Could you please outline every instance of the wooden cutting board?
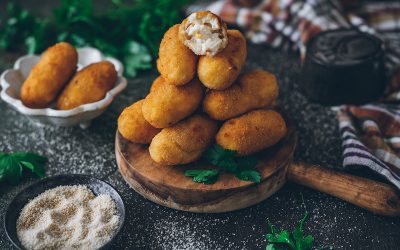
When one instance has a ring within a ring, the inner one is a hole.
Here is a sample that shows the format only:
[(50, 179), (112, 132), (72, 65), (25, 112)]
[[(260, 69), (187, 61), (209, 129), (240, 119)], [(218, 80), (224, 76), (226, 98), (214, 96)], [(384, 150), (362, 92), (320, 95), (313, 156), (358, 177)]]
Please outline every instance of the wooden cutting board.
[(116, 133), (115, 150), (117, 162), (121, 175), (131, 187), (145, 198), (161, 205), (180, 210), (205, 213), (227, 212), (251, 206), (265, 200), (280, 189), (288, 180), (334, 196), (375, 213), (387, 216), (400, 216), (400, 192), (391, 185), (310, 164), (292, 162), (293, 156), (297, 142), (297, 135), (294, 127), (290, 119), (284, 119), (287, 121), (288, 133), (278, 144), (255, 155), (258, 160), (256, 167), (261, 174), (261, 183), (255, 183), (242, 181), (229, 174), (222, 174), (214, 185), (195, 183), (188, 177), (184, 176), (185, 169), (197, 169), (213, 168), (209, 164), (199, 161), (188, 165), (176, 166), (165, 166), (157, 164), (152, 160), (148, 151), (148, 146), (130, 142), (124, 139), (118, 132)]
[(127, 183), (137, 192), (145, 198), (161, 205), (180, 210), (194, 212), (211, 213), (231, 211), (251, 206), (264, 200), (273, 194), (285, 184), (286, 180), (286, 171), (292, 159), (297, 140), (297, 136), (293, 127), (289, 123), (287, 136), (273, 147), (257, 154), (258, 162), (256, 167), (261, 173), (261, 182), (257, 184), (252, 182), (242, 181), (229, 174), (224, 174), (220, 176), (218, 181), (212, 185), (207, 185), (193, 182), (190, 178), (183, 175), (185, 169), (197, 169), (213, 168), (209, 164), (199, 161), (188, 165), (176, 166), (165, 166), (155, 163), (150, 156), (147, 145), (143, 145), (130, 142), (124, 139), (118, 132), (116, 133), (115, 150), (118, 167), (121, 174)]

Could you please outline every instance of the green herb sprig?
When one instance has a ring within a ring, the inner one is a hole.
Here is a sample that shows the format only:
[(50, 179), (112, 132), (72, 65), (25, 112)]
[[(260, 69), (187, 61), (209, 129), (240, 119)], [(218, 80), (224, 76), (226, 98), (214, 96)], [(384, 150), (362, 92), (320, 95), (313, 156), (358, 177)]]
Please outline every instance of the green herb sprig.
[(292, 233), (287, 230), (278, 231), (273, 225), (269, 223), (271, 233), (265, 235), (268, 242), (267, 247), (266, 245), (266, 250), (278, 250), (277, 245), (285, 245), (294, 250), (310, 250), (312, 247), (314, 239), (312, 235), (304, 235), (303, 229), (303, 225), (308, 216), (308, 212), (306, 211), (303, 217), (299, 222), (299, 226), (294, 229)]
[(12, 3), (8, 4), (5, 16), (0, 16), (0, 50), (13, 51), (24, 49), (30, 53), (40, 53), (48, 47), (60, 41), (66, 41), (77, 47), (90, 46), (95, 46), (108, 56), (112, 56), (121, 60), (125, 67), (125, 74), (130, 77), (135, 77), (139, 71), (151, 68), (153, 60), (157, 57), (159, 44), (166, 30), (171, 26), (181, 21), (183, 17), (179, 11), (193, 0), (133, 0), (127, 1), (113, 0), (105, 13), (94, 13), (94, 0), (62, 0), (59, 5), (53, 12), (53, 16), (47, 18), (34, 16), (26, 10)]
[[(308, 213), (304, 199), (303, 195), (301, 192), (302, 204), (305, 210), (303, 218), (299, 222), (299, 224), (291, 233), (287, 230), (278, 231), (270, 222), (268, 222), (271, 232), (265, 236), (267, 241), (266, 250), (280, 250), (282, 246), (286, 246), (285, 250), (288, 247), (293, 250), (311, 250), (313, 246), (314, 241), (314, 237), (311, 235), (305, 235), (303, 229), (303, 224), (307, 219), (309, 214)], [(316, 250), (322, 250), (322, 247), (316, 247)]]
[(47, 161), (47, 158), (34, 153), (20, 152), (11, 153), (10, 154), (4, 153), (0, 153), (0, 183), (4, 182), (4, 181), (10, 184), (15, 185), (19, 183), (21, 179), (23, 173), (23, 169), (29, 170), (34, 174), (40, 178), (43, 178), (45, 174), (45, 170), (44, 166)]
[(217, 169), (205, 169), (187, 170), (184, 172), (185, 176), (192, 177), (192, 181), (205, 184), (211, 184), (215, 183), (218, 179), (219, 175), (225, 173), (230, 173), (235, 175), (238, 179), (246, 181), (250, 181), (258, 183), (261, 179), (260, 173), (253, 168), (257, 165), (257, 160), (254, 156), (239, 157), (235, 157), (237, 151), (225, 149), (218, 145), (215, 144), (205, 152), (204, 157), (208, 162), (215, 166), (220, 167)]

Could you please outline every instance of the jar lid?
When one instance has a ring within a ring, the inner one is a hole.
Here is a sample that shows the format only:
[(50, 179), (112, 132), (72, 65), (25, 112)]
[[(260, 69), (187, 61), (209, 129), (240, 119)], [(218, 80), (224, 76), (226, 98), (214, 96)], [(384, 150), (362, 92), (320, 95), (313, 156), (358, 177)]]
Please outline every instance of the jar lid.
[(319, 33), (308, 42), (307, 47), (307, 52), (314, 61), (320, 64), (335, 66), (349, 66), (365, 62), (374, 58), (378, 55), (382, 54), (382, 41), (375, 36), (352, 29), (338, 29)]

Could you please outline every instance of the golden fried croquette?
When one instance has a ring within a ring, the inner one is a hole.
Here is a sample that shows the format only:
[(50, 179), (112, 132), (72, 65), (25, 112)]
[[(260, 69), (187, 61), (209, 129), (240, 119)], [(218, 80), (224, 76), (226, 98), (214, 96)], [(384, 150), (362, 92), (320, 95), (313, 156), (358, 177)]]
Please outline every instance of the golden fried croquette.
[(204, 88), (197, 78), (194, 79), (186, 85), (180, 86), (171, 85), (164, 80), (161, 75), (155, 82), (161, 81), (161, 83), (157, 83), (158, 87), (148, 94), (144, 101), (142, 108), (144, 118), (153, 126), (157, 128), (163, 128), (171, 126), (193, 113), (199, 106), (202, 100), (204, 93)]
[(226, 120), (245, 113), (254, 109), (265, 107), (273, 104), (278, 96), (278, 87), (276, 79), (274, 75), (268, 72), (261, 70), (254, 70), (241, 75), (238, 79), (232, 86), (224, 90), (212, 90), (206, 93), (203, 103), (203, 110), (212, 118), (218, 120)]
[(155, 135), (162, 130), (155, 128), (148, 123), (144, 118), (142, 112), (142, 105), (144, 100), (141, 100), (134, 103), (130, 106), (124, 109), (120, 115), (118, 119), (118, 130), (123, 137), (128, 140), (137, 143), (145, 144), (149, 144)]
[(104, 98), (106, 94), (115, 84), (118, 78), (117, 72), (113, 64), (107, 61), (103, 61), (91, 64), (79, 71), (70, 81), (60, 95), (57, 101), (57, 108), (63, 110), (71, 109), (81, 105), (98, 101)]
[(192, 80), (195, 74), (197, 65), (198, 56), (196, 55), (187, 47), (180, 41), (178, 36), (179, 24), (173, 26), (165, 33), (160, 45), (159, 52), (159, 57), (157, 60), (157, 68), (160, 73), (168, 83), (175, 85), (183, 85), (187, 83)]
[(217, 144), (224, 148), (237, 151), (237, 155), (240, 156), (247, 155), (258, 152), (275, 144), (283, 138), (287, 132), (286, 123), (280, 114), (272, 110), (255, 110), (236, 118), (231, 119), (225, 122), (217, 133), (216, 138)]
[(199, 11), (193, 13), (183, 20), (179, 27), (179, 38), (182, 43), (192, 50), (195, 54), (200, 55), (204, 55), (213, 56), (224, 49), (227, 46), (228, 42), (226, 25), (218, 16), (214, 14), (209, 11)]
[(211, 89), (216, 89), (220, 90), (228, 88), (235, 81), (239, 74), (243, 65), (245, 64), (247, 54), (246, 41), (241, 32), (237, 30), (228, 30), (228, 44), (226, 48), (214, 56), (201, 56), (199, 60), (197, 70), (200, 81), (207, 87)]
[(47, 49), (42, 55), (38, 63), (33, 68), (28, 77), (23, 84), (20, 96), (23, 103), (27, 106), (33, 108), (44, 108), (49, 106), (55, 99), (75, 71), (77, 66), (78, 55), (76, 49), (68, 43), (62, 42)]
[(203, 152), (209, 147), (213, 140), (218, 129), (216, 122), (204, 116), (199, 115), (195, 115), (183, 121), (182, 121), (171, 127), (165, 128), (153, 138), (149, 148), (150, 155), (153, 160), (159, 164), (168, 165), (186, 164), (194, 161), (200, 158)]
[(154, 80), (152, 84), (149, 92), (153, 92), (154, 91), (158, 88), (164, 83), (165, 83), (165, 81), (163, 77), (161, 76), (158, 77)]

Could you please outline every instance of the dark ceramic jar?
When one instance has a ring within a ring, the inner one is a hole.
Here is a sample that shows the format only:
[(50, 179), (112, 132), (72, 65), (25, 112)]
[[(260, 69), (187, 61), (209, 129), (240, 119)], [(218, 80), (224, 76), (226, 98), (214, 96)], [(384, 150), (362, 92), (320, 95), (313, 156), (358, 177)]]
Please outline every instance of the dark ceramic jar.
[(325, 105), (354, 104), (361, 104), (377, 100), (382, 94), (386, 86), (384, 60), (384, 53), (382, 41), (374, 36), (351, 29), (340, 29), (320, 33), (311, 39), (307, 45), (307, 51), (302, 68), (302, 83), (303, 93), (312, 101)]

